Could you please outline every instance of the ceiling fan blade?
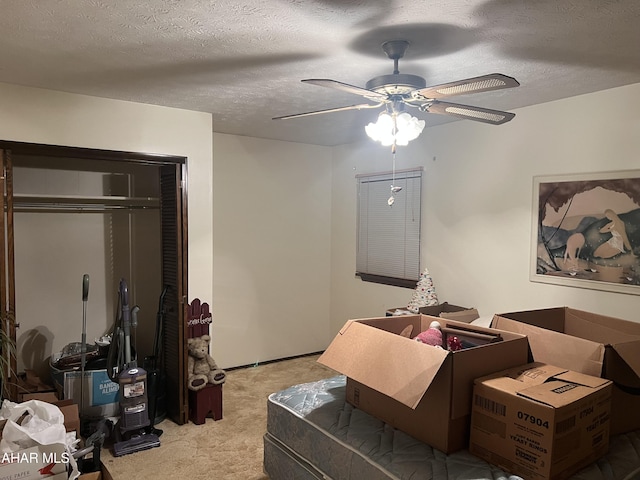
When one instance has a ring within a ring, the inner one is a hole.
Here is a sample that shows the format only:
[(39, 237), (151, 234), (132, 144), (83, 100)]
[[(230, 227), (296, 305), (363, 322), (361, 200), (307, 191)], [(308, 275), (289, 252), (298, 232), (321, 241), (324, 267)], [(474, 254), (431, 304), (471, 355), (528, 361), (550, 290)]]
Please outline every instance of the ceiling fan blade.
[(380, 101), (388, 99), (388, 94), (381, 94), (374, 91), (355, 86), (337, 81), (328, 79), (304, 79), (303, 82), (325, 87), (336, 89), (350, 93), (356, 94), (373, 100)]
[(516, 79), (499, 73), (492, 74), (471, 78), (434, 86), (428, 87), (411, 92), (413, 98), (419, 100), (444, 98), (450, 96), (484, 92), (501, 89), (516, 87), (520, 85)]
[(371, 104), (365, 104), (346, 106), (314, 111), (296, 114), (294, 114), (271, 118), (274, 120), (279, 120), (286, 119), (295, 118), (314, 115), (335, 112), (351, 110), (358, 110), (365, 109), (378, 108), (384, 104), (382, 103), (373, 105)]
[(430, 104), (427, 104), (420, 107), (420, 110), (432, 113), (452, 116), (497, 125), (505, 123), (511, 120), (516, 116), (512, 113), (496, 110), (473, 106), (469, 106), (455, 103), (443, 102), (435, 100)]

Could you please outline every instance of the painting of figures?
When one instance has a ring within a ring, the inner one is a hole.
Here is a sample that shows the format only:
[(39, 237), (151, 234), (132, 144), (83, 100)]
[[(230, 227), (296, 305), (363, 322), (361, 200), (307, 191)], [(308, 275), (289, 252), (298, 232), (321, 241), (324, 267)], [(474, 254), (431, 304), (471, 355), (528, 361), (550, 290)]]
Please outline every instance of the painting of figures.
[(640, 294), (640, 171), (626, 171), (605, 173), (534, 178), (532, 226), (532, 249), (531, 280), (536, 281), (635, 294)]

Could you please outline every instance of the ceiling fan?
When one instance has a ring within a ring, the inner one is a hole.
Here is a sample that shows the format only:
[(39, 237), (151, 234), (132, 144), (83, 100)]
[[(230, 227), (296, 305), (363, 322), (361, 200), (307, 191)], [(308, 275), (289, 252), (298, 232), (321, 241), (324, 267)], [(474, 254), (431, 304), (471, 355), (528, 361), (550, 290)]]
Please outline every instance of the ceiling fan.
[(383, 43), (382, 48), (388, 57), (394, 61), (394, 70), (392, 74), (375, 77), (368, 81), (364, 88), (329, 79), (306, 79), (301, 82), (335, 89), (362, 96), (372, 103), (353, 105), (282, 116), (273, 118), (275, 120), (288, 119), (320, 114), (350, 110), (372, 109), (385, 107), (385, 112), (392, 116), (402, 114), (406, 107), (416, 107), (418, 111), (451, 116), (497, 125), (507, 122), (514, 118), (515, 114), (508, 112), (448, 102), (440, 99), (458, 95), (484, 92), (520, 86), (516, 79), (499, 73), (485, 75), (428, 87), (424, 78), (416, 75), (398, 73), (398, 61), (404, 54), (410, 42), (402, 40), (394, 40)]

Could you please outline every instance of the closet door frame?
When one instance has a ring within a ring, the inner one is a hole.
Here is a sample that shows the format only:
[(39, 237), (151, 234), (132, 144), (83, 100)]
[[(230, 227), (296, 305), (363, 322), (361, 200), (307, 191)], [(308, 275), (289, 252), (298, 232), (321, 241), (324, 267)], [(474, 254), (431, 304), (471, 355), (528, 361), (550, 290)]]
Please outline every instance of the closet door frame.
[[(165, 298), (167, 313), (163, 330), (166, 334), (164, 338), (162, 365), (166, 375), (167, 405), (168, 416), (179, 425), (188, 422), (188, 391), (186, 387), (187, 363), (186, 341), (187, 335), (186, 317), (188, 284), (187, 161), (187, 157), (182, 156), (108, 150), (8, 141), (0, 140), (0, 152), (3, 174), (0, 183), (2, 190), (0, 206), (4, 212), (0, 221), (0, 241), (3, 246), (0, 257), (0, 308), (7, 313), (15, 313), (15, 265), (13, 245), (13, 210), (12, 157), (16, 155), (35, 156), (49, 158), (70, 158), (94, 161), (125, 162), (157, 166), (160, 171), (161, 180), (160, 190), (162, 245), (162, 266), (163, 284), (168, 284), (173, 292)], [(15, 356), (10, 359), (14, 373), (18, 368)], [(8, 333), (16, 340), (15, 324)], [(17, 393), (15, 386), (10, 394), (14, 400)]]

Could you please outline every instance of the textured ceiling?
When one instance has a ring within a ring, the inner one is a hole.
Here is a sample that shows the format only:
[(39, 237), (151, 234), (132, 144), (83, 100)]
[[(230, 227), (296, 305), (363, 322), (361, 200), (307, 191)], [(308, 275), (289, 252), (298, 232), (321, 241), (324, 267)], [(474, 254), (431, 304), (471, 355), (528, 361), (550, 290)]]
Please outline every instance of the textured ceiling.
[[(361, 103), (360, 96), (299, 82), (305, 78), (328, 78), (363, 87), (369, 78), (393, 72), (393, 64), (380, 49), (386, 40), (403, 39), (411, 42), (405, 57), (400, 62), (400, 72), (424, 76), (428, 86), (500, 71), (519, 80), (520, 88), (455, 97), (452, 101), (503, 110), (508, 110), (619, 86), (640, 82), (640, 0), (368, 0), (251, 0), (245, 1), (173, 0), (0, 0), (0, 82), (4, 82), (213, 113), (214, 131), (324, 145), (336, 145), (364, 138), (363, 126), (376, 116), (375, 110), (351, 111), (277, 121), (271, 117)], [(419, 114), (430, 125), (451, 121), (448, 116)]]

